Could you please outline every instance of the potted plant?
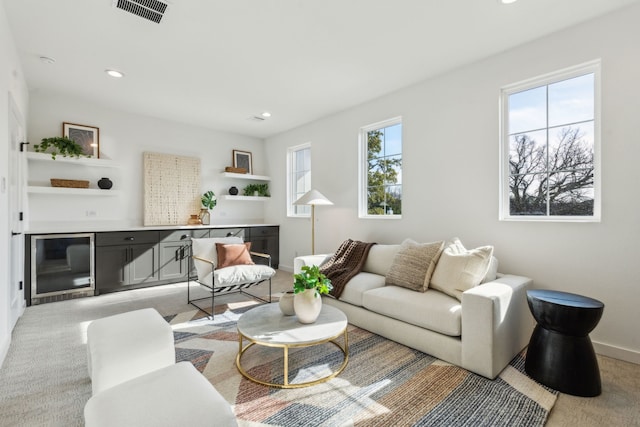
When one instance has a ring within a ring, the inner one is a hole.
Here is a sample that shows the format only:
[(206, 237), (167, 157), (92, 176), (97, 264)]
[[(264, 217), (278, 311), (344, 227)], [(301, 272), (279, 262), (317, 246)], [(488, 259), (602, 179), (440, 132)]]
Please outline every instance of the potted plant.
[(203, 207), (200, 212), (200, 220), (203, 225), (210, 225), (210, 211), (215, 207), (217, 203), (217, 199), (213, 191), (209, 190), (203, 194), (201, 198), (201, 202)]
[(269, 192), (268, 183), (262, 184), (249, 184), (244, 188), (243, 193), (246, 196), (250, 196), (269, 197)]
[(40, 144), (33, 145), (36, 152), (47, 152), (48, 149), (53, 148), (50, 152), (53, 160), (55, 160), (57, 155), (60, 154), (65, 157), (70, 156), (80, 158), (81, 156), (88, 157), (92, 157), (83, 153), (83, 148), (76, 142), (66, 137), (52, 137), (50, 138), (43, 138)]
[(294, 310), (299, 322), (304, 323), (311, 323), (315, 322), (320, 313), (322, 306), (322, 301), (321, 294), (328, 294), (333, 288), (330, 280), (322, 273), (316, 264), (311, 266), (303, 266), (300, 273), (294, 275)]

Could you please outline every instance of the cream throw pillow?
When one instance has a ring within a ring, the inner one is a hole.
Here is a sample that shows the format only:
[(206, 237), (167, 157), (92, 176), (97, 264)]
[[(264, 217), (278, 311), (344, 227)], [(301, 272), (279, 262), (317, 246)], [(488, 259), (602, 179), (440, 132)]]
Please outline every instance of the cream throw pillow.
[(444, 249), (436, 267), (430, 282), (429, 287), (454, 297), (460, 300), (463, 292), (480, 284), (487, 273), (493, 252), (493, 246), (485, 246), (470, 250), (466, 250), (458, 238), (454, 238), (452, 242)]
[(444, 246), (444, 241), (428, 243), (418, 243), (410, 239), (406, 239), (401, 245), (399, 250), (393, 259), (392, 264), (385, 278), (385, 284), (403, 287), (416, 291), (423, 292), (427, 290), (429, 282)]

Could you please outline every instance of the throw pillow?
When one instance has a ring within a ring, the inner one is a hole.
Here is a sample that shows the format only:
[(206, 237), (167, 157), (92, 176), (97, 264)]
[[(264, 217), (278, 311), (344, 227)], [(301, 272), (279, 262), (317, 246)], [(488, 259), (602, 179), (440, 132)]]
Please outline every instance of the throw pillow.
[(251, 242), (247, 242), (243, 244), (232, 244), (216, 243), (216, 246), (218, 258), (218, 269), (236, 265), (246, 265), (255, 264), (251, 258), (250, 252)]
[(392, 264), (386, 276), (385, 284), (398, 286), (421, 292), (426, 292), (429, 282), (444, 246), (444, 241), (428, 243), (418, 243), (410, 239), (406, 239), (400, 246), (400, 249), (393, 259)]
[(442, 253), (431, 279), (429, 287), (454, 297), (461, 301), (463, 292), (480, 284), (487, 273), (493, 252), (493, 246), (485, 246), (470, 250), (466, 250), (458, 238), (454, 238), (452, 243), (447, 246)]
[[(200, 280), (204, 280), (213, 270), (218, 265), (218, 261), (216, 243), (243, 243), (243, 239), (239, 237), (218, 237), (214, 238), (191, 238), (191, 249), (193, 257), (193, 263), (196, 268), (199, 281)], [(208, 262), (200, 261), (200, 260), (196, 258), (200, 258), (210, 261)]]

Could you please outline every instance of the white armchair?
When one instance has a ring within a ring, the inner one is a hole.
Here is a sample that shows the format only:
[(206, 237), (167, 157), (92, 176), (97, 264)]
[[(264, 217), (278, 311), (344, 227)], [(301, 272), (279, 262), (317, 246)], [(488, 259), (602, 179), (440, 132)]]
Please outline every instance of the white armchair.
[[(191, 238), (191, 262), (197, 271), (197, 276), (195, 280), (189, 277), (188, 282), (188, 303), (203, 311), (213, 318), (215, 299), (215, 294), (224, 294), (239, 292), (265, 303), (271, 302), (271, 278), (277, 273), (271, 266), (271, 257), (267, 254), (249, 251), (250, 259), (238, 245), (245, 245), (241, 237), (226, 237), (224, 238)], [(198, 285), (207, 288), (211, 293), (211, 312), (197, 304), (201, 301), (208, 300), (209, 297), (192, 298), (191, 285)], [(267, 281), (269, 282), (269, 294), (267, 299), (245, 291), (247, 289)], [(234, 248), (233, 259), (220, 259), (218, 255), (220, 249), (216, 244), (225, 247), (222, 249)]]

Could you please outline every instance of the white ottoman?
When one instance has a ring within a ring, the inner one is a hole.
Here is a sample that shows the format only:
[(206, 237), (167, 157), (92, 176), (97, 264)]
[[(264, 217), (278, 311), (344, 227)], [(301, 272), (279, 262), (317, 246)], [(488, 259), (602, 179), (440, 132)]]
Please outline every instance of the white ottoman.
[(134, 378), (167, 366), (175, 364), (175, 347), (172, 329), (169, 325), (155, 309), (149, 308), (107, 317), (93, 321), (87, 328), (87, 348), (89, 375), (92, 381), (92, 390), (94, 395), (103, 390)]
[(238, 426), (230, 405), (201, 373), (189, 362), (180, 362), (104, 390), (90, 398), (84, 409), (85, 427), (135, 427), (166, 427), (187, 426), (191, 427)]

